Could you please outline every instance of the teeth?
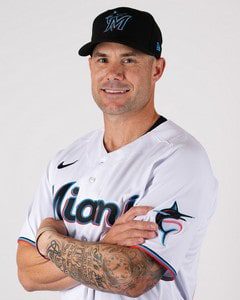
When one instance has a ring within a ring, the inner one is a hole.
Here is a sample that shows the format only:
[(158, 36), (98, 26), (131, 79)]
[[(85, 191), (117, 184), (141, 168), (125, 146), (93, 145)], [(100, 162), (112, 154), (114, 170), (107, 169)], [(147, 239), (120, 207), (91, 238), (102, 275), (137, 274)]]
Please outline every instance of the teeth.
[(107, 93), (111, 93), (114, 94), (118, 93), (122, 93), (122, 94), (127, 92), (127, 90), (122, 91), (118, 90), (120, 91), (113, 90), (109, 90), (105, 89), (104, 91)]

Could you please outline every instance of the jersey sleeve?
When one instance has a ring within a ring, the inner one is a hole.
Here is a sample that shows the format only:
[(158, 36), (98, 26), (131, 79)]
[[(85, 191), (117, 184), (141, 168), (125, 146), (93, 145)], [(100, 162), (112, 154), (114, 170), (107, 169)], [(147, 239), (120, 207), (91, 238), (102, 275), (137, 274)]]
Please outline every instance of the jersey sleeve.
[(149, 255), (153, 258), (166, 270), (162, 278), (164, 280), (173, 280), (181, 266), (185, 260), (187, 255), (194, 255), (200, 244), (193, 245), (194, 238), (199, 234), (199, 239), (202, 239), (209, 220), (215, 209), (217, 189), (218, 183), (212, 172), (206, 152), (201, 146), (195, 147), (183, 146), (175, 151), (165, 159), (158, 162), (152, 173), (152, 177), (144, 194), (134, 205), (149, 205), (154, 207), (148, 214), (137, 218), (141, 220), (156, 222), (158, 226), (158, 237), (146, 240), (142, 245), (135, 246)]
[(51, 186), (49, 178), (49, 169), (50, 163), (48, 167), (42, 177), (40, 183), (35, 193), (31, 204), (28, 210), (27, 216), (24, 224), (22, 228), (19, 236), (18, 241), (24, 241), (29, 243), (35, 246), (35, 240), (37, 229), (39, 228), (41, 221), (45, 218), (50, 217), (54, 217), (52, 201), (52, 197)]

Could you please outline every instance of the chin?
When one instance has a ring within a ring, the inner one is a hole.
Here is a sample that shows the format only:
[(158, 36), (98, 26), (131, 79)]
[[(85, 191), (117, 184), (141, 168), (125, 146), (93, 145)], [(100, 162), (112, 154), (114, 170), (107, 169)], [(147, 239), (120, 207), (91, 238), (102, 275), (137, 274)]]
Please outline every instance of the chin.
[(129, 111), (129, 108), (123, 105), (102, 105), (98, 107), (102, 110), (103, 113), (113, 115), (119, 115), (125, 113)]

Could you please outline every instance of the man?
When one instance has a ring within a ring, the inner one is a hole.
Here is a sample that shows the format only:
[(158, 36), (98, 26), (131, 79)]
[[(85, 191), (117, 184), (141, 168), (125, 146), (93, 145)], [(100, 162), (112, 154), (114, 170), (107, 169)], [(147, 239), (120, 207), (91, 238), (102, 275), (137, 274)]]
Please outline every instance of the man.
[(158, 114), (154, 107), (154, 93), (155, 85), (164, 71), (165, 61), (161, 56), (162, 34), (152, 15), (131, 8), (121, 7), (101, 13), (93, 23), (92, 40), (78, 51), (81, 56), (90, 55), (89, 62), (91, 74), (93, 98), (103, 113), (104, 129), (97, 129), (80, 138), (66, 149), (59, 152), (50, 163), (37, 191), (20, 236), (17, 257), (19, 279), (26, 290), (60, 290), (62, 299), (127, 299), (132, 296), (141, 299), (192, 299), (196, 284), (196, 271), (200, 247), (209, 219), (214, 211), (217, 187), (217, 182), (213, 174), (206, 154), (202, 146), (188, 133), (171, 121)]

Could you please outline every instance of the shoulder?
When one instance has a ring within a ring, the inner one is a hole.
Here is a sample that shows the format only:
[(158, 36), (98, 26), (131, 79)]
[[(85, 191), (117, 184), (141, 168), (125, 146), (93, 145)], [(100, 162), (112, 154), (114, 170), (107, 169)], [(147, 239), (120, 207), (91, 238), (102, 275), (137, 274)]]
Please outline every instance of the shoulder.
[(190, 166), (196, 167), (203, 167), (209, 166), (209, 159), (206, 151), (202, 144), (192, 135), (184, 129), (169, 119), (168, 121), (161, 125), (157, 127), (154, 131), (153, 137), (160, 142), (159, 145), (162, 143), (166, 144), (166, 153), (169, 158), (175, 160), (180, 164), (186, 164)]
[(156, 186), (161, 187), (161, 193), (166, 193), (169, 197), (184, 194), (185, 199), (191, 198), (198, 199), (198, 201), (191, 199), (188, 201), (194, 201), (194, 206), (209, 208), (209, 211), (213, 211), (213, 206), (215, 205), (216, 195), (218, 188), (218, 182), (213, 172), (209, 158), (206, 151), (199, 141), (189, 133), (178, 125), (171, 121), (165, 123), (165, 128), (160, 126), (156, 133), (157, 138), (163, 143), (166, 144), (166, 150), (163, 155), (156, 156), (153, 174), (153, 182)]
[[(213, 172), (209, 158), (205, 149), (199, 141), (188, 132), (170, 120), (155, 128), (153, 137), (158, 140), (158, 148), (155, 149), (155, 167), (154, 174), (161, 173), (161, 178), (164, 177), (171, 178), (171, 182), (177, 181), (182, 183), (190, 182), (209, 183), (216, 184), (216, 179)], [(161, 150), (161, 143), (166, 147), (163, 153)]]

